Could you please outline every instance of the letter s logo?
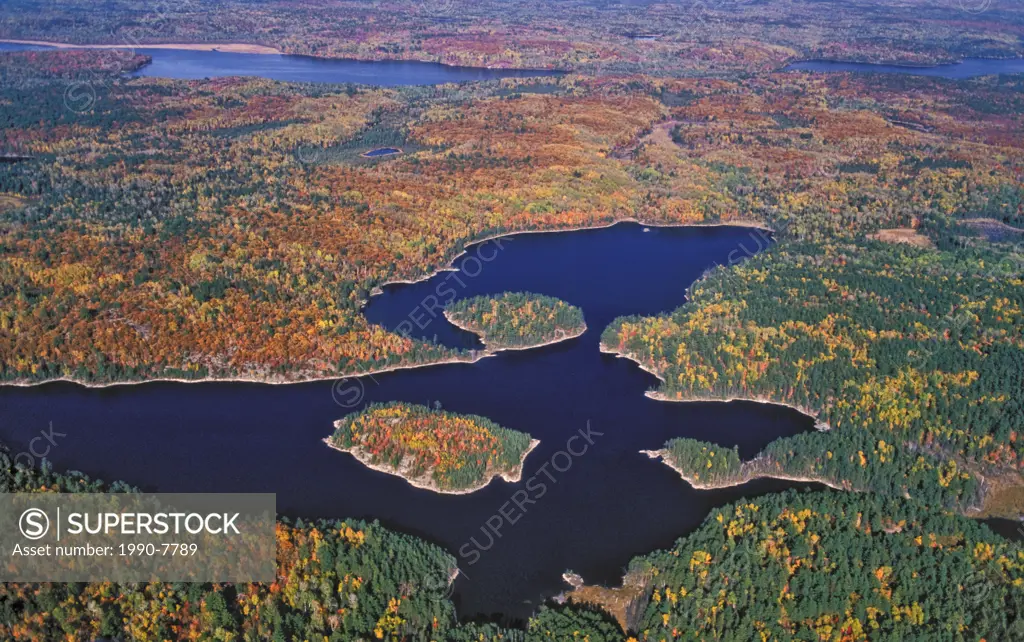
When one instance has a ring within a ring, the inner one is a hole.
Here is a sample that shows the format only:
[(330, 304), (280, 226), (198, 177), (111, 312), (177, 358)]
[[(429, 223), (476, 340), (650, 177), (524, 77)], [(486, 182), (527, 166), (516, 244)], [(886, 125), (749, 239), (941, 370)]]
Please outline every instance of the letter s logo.
[(49, 519), (45, 512), (37, 508), (30, 508), (23, 512), (19, 520), (19, 527), (24, 537), (30, 540), (37, 540), (42, 538), (48, 533), (50, 526)]

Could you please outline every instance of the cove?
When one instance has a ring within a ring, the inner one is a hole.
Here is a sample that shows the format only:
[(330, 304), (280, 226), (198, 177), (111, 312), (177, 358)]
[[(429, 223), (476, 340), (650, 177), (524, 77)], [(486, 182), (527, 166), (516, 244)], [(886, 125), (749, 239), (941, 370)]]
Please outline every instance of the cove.
[[(490, 80), (508, 77), (552, 76), (564, 73), (554, 70), (505, 69), (453, 66), (436, 63), (411, 61), (363, 61), (276, 54), (254, 54), (172, 49), (154, 49), (139, 47), (133, 52), (151, 57), (151, 63), (129, 75), (137, 77), (160, 77), (189, 80), (233, 76), (256, 76), (280, 81), (322, 83), (352, 83), (388, 87)], [(45, 50), (43, 46), (0, 43), (0, 51)]]
[[(743, 497), (808, 485), (764, 480), (721, 491), (694, 491), (672, 469), (639, 453), (682, 435), (738, 447), (745, 458), (776, 438), (814, 429), (812, 419), (780, 406), (751, 403), (660, 403), (643, 395), (658, 382), (631, 362), (598, 351), (600, 333), (619, 314), (657, 314), (683, 304), (687, 288), (707, 269), (764, 247), (763, 233), (740, 227), (650, 228), (626, 222), (605, 229), (503, 236), (496, 254), (490, 240), (479, 268), (472, 260), (483, 246), (469, 246), (454, 266), (465, 266), (463, 273), (443, 272), (418, 283), (385, 287), (364, 310), (373, 322), (394, 328), (436, 290), (440, 281), (458, 273), (466, 287), (457, 287), (458, 298), (519, 289), (555, 296), (581, 308), (589, 328), (581, 337), (535, 350), (508, 352), (467, 364), (438, 365), (341, 380), (279, 386), (241, 383), (155, 383), (92, 389), (69, 383), (52, 383), (31, 388), (0, 387), (0, 441), (24, 462), (33, 458), (33, 439), (51, 433), (53, 444), (37, 439), (35, 455), (45, 454), (57, 469), (76, 469), (109, 481), (119, 478), (151, 492), (277, 492), (279, 514), (293, 516), (367, 518), (442, 545), (456, 557), (463, 571), (452, 596), (461, 616), (501, 614), (505, 617), (526, 618), (542, 601), (566, 589), (560, 574), (568, 568), (580, 573), (590, 583), (618, 584), (625, 566), (636, 555), (667, 546), (698, 526), (712, 508)], [(501, 425), (529, 433), (542, 442), (526, 459), (522, 482), (493, 481), (484, 489), (467, 495), (442, 495), (415, 488), (396, 476), (376, 472), (320, 441), (331, 433), (333, 421), (374, 401), (437, 402), (454, 413), (482, 414)], [(416, 332), (447, 344), (477, 346), (475, 336), (454, 328), (440, 315)], [(546, 487), (542, 496), (535, 489), (528, 496), (534, 503), (496, 519), (517, 492), (534, 476)], [(568, 440), (584, 430), (593, 442)]]
[(1024, 73), (1024, 59), (999, 59), (969, 58), (957, 63), (928, 66), (894, 65), (830, 61), (821, 60), (796, 62), (786, 66), (782, 71), (843, 72), (856, 72), (917, 75), (959, 79), (998, 74)]

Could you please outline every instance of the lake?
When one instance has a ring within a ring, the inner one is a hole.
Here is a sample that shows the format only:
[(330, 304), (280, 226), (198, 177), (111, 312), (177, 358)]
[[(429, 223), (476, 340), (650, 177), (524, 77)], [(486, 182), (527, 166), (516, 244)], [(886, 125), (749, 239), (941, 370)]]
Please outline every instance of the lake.
[(880, 73), (917, 75), (959, 79), (975, 77), (984, 75), (1024, 73), (1024, 59), (994, 59), (968, 58), (961, 62), (932, 66), (887, 65), (879, 64), (826, 61), (806, 61), (793, 63), (784, 68), (783, 71), (848, 72)]
[[(198, 79), (231, 76), (256, 76), (282, 81), (324, 83), (353, 83), (383, 86), (429, 85), (447, 83), (490, 80), (509, 77), (555, 76), (563, 72), (552, 70), (499, 69), (454, 66), (425, 62), (401, 61), (361, 61), (342, 59), (327, 59), (304, 56), (268, 54), (248, 54), (204, 51), (137, 48), (134, 52), (152, 57), (152, 62), (129, 75), (163, 77), (181, 79)], [(0, 51), (40, 50), (46, 47), (0, 43)]]
[[(723, 491), (696, 491), (666, 466), (639, 453), (680, 435), (738, 447), (747, 458), (777, 437), (814, 429), (811, 419), (784, 407), (752, 403), (676, 403), (653, 401), (642, 394), (658, 382), (632, 362), (599, 352), (599, 334), (617, 315), (662, 313), (683, 304), (687, 287), (707, 269), (766, 246), (763, 233), (741, 227), (648, 228), (626, 222), (609, 228), (574, 232), (516, 235), (476, 246), (454, 263), (462, 272), (444, 272), (417, 284), (389, 286), (370, 300), (365, 312), (371, 321), (395, 329), (413, 316), (415, 333), (454, 346), (476, 347), (477, 338), (423, 312), (423, 302), (445, 285), (462, 297), (524, 289), (561, 298), (583, 309), (589, 330), (577, 339), (539, 349), (505, 353), (470, 364), (439, 365), (345, 380), (290, 385), (152, 383), (96, 389), (61, 382), (28, 388), (0, 387), (0, 440), (18, 454), (42, 431), (60, 433), (48, 455), (58, 469), (75, 468), (107, 480), (124, 479), (147, 490), (167, 492), (277, 492), (279, 512), (288, 516), (377, 518), (387, 526), (434, 541), (456, 555), (465, 574), (456, 582), (454, 598), (461, 615), (494, 614), (526, 618), (543, 600), (565, 589), (560, 574), (572, 568), (589, 582), (618, 583), (625, 565), (635, 555), (666, 546), (698, 525), (713, 507), (746, 496), (805, 485), (766, 480)], [(321, 440), (333, 431), (332, 421), (373, 401), (441, 402), (445, 410), (481, 415), (542, 440), (525, 462), (523, 481), (515, 485), (499, 480), (470, 495), (442, 495), (414, 488), (398, 477), (369, 470), (351, 456), (328, 448)], [(481, 530), (533, 475), (545, 482), (546, 492), (489, 542)], [(567, 466), (564, 454), (568, 438), (589, 426), (594, 444)], [(458, 552), (468, 546), (481, 554), (473, 565)]]

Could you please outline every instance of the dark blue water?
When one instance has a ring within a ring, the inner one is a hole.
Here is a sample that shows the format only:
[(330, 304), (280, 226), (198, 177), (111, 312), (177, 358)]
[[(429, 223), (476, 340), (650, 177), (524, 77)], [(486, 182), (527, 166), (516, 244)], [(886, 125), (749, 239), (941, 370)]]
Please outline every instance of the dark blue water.
[(825, 61), (812, 61), (796, 62), (785, 67), (783, 71), (843, 72), (847, 71), (873, 73), (888, 73), (918, 75), (958, 79), (997, 74), (1024, 73), (1024, 59), (991, 59), (969, 58), (961, 62), (932, 66), (914, 66)]
[[(152, 57), (152, 62), (130, 75), (163, 77), (179, 79), (198, 79), (231, 76), (257, 76), (281, 81), (327, 83), (354, 83), (381, 86), (427, 85), (458, 82), (489, 80), (510, 77), (525, 77), (558, 75), (563, 72), (551, 70), (497, 69), (451, 66), (434, 63), (405, 61), (359, 61), (343, 59), (328, 59), (289, 55), (228, 53), (224, 52), (137, 48), (134, 52)], [(46, 47), (0, 43), (0, 50), (38, 50)]]
[[(369, 319), (393, 328), (415, 317), (415, 335), (437, 337), (449, 345), (475, 345), (474, 338), (423, 311), (437, 312), (431, 297), (458, 297), (523, 289), (559, 297), (583, 308), (589, 330), (578, 339), (535, 350), (506, 353), (477, 362), (398, 371), (354, 380), (281, 386), (228, 383), (186, 384), (161, 383), (93, 389), (62, 383), (26, 388), (0, 387), (0, 440), (19, 453), (42, 431), (65, 433), (48, 454), (58, 469), (75, 468), (108, 480), (124, 479), (150, 490), (190, 492), (276, 492), (281, 513), (296, 516), (379, 518), (386, 525), (427, 538), (455, 554), (467, 576), (456, 582), (456, 603), (463, 614), (496, 613), (524, 617), (542, 600), (564, 589), (560, 574), (569, 567), (591, 582), (616, 583), (631, 556), (666, 546), (698, 525), (715, 505), (792, 485), (764, 480), (730, 491), (696, 492), (668, 467), (637, 452), (657, 448), (670, 438), (683, 435), (737, 446), (748, 457), (775, 438), (813, 428), (810, 419), (782, 407), (748, 403), (671, 403), (654, 401), (643, 396), (657, 381), (628, 361), (598, 352), (601, 330), (617, 315), (668, 311), (683, 303), (686, 288), (709, 267), (766, 245), (762, 234), (741, 228), (649, 229), (630, 223), (605, 229), (557, 234), (524, 234), (474, 247), (454, 263), (464, 271), (442, 273), (418, 284), (387, 287), (367, 308)], [(331, 433), (333, 420), (371, 401), (441, 402), (450, 411), (480, 414), (543, 441), (526, 461), (524, 480), (516, 485), (499, 480), (470, 495), (442, 495), (414, 488), (399, 478), (367, 469), (349, 455), (328, 449), (320, 440)], [(517, 491), (526, 491), (530, 476), (546, 486), (542, 497), (535, 483), (522, 510), (506, 505), (507, 519), (495, 517)], [(580, 456), (556, 454), (589, 422), (592, 446), (578, 439), (568, 446)], [(480, 530), (489, 519), (495, 528), (488, 537)]]

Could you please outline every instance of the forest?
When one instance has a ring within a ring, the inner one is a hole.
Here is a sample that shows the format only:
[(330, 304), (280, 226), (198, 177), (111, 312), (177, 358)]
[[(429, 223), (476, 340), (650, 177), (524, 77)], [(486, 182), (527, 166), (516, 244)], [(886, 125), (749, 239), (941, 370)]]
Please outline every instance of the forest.
[(479, 334), (488, 349), (492, 351), (529, 348), (564, 340), (578, 336), (587, 330), (582, 310), (557, 298), (525, 292), (509, 292), (494, 296), (485, 295), (457, 300), (445, 308), (445, 317), (460, 328)]
[(706, 487), (710, 485), (731, 485), (748, 481), (743, 474), (743, 464), (736, 447), (728, 447), (689, 438), (674, 438), (666, 443), (662, 450), (646, 453), (650, 455), (656, 454), (664, 458), (669, 465), (682, 472), (689, 482), (696, 487)]
[(424, 1), (342, 0), (325, 4), (314, 0), (247, 1), (243, 0), (193, 0), (187, 3), (136, 4), (127, 0), (108, 0), (98, 12), (90, 0), (9, 0), (0, 7), (0, 37), (90, 44), (203, 43), (251, 43), (274, 47), (286, 53), (371, 60), (400, 59), (486, 67), (557, 68), (588, 72), (651, 72), (688, 75), (735, 74), (772, 71), (795, 59), (829, 59), (924, 64), (973, 57), (1019, 57), (1022, 52), (1020, 37), (1024, 16), (1019, 3), (970, 0), (937, 3), (924, 0), (867, 0), (853, 3), (836, 0), (777, 2), (682, 2), (573, 0), (550, 3), (489, 0), (428, 0)]
[(328, 441), (329, 445), (351, 453), (363, 462), (403, 477), (416, 485), (443, 492), (470, 491), (486, 486), (492, 478), (499, 475), (511, 480), (518, 480), (525, 457), (534, 446), (528, 434), (504, 428), (484, 417), (452, 413), (441, 410), (439, 402), (435, 408), (401, 402), (372, 404), (335, 422), (335, 431)]
[(668, 549), (633, 559), (628, 574), (647, 579), (647, 591), (630, 606), (632, 632), (641, 640), (810, 640), (861, 641), (1018, 640), (1024, 632), (1024, 552), (1018, 544), (1008, 542), (972, 520), (923, 508), (917, 503), (865, 494), (835, 492), (799, 493), (792, 491), (754, 500), (744, 500), (714, 511), (701, 527)]

